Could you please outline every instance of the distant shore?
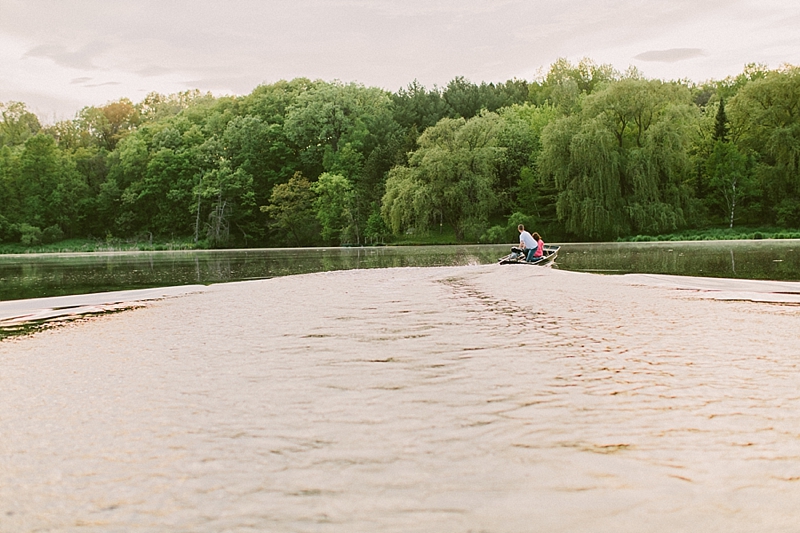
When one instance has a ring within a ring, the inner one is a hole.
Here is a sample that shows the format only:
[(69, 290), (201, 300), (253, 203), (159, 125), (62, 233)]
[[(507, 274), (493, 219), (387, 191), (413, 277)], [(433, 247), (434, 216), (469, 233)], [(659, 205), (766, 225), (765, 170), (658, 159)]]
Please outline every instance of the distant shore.
[(604, 276), (522, 266), (479, 266), (348, 270), (215, 285), (196, 292), (149, 302), (138, 308), (0, 342), (0, 406), (0, 533), (39, 530), (220, 530), (431, 531), (552, 531), (789, 531), (800, 519), (800, 467), (796, 437), (800, 421), (800, 375), (797, 371), (800, 284), (644, 275)]
[[(53, 243), (27, 246), (17, 243), (0, 243), (0, 255), (13, 254), (48, 253), (132, 252), (139, 251), (159, 251), (204, 250), (213, 249), (189, 239), (158, 240), (124, 239), (117, 238), (108, 240), (86, 238), (88, 239), (70, 239)], [(662, 242), (685, 241), (709, 241), (791, 239), (800, 239), (800, 230), (788, 228), (745, 228), (710, 228), (699, 230), (692, 230), (660, 235), (631, 235), (610, 242)], [(448, 234), (439, 238), (435, 233), (416, 240), (410, 236), (379, 243), (364, 243), (364, 247), (379, 246), (407, 246), (493, 244), (494, 243), (464, 242), (456, 241), (450, 231)], [(348, 243), (346, 246), (362, 246)]]

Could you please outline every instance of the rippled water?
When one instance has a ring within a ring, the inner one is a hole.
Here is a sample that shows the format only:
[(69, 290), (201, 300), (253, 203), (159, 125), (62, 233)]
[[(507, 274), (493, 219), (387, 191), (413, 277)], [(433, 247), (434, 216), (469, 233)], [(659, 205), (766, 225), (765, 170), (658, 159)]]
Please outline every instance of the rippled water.
[(651, 533), (696, 532), (710, 533), (795, 532), (800, 521), (800, 413), (796, 307), (746, 301), (699, 300), (691, 291), (632, 285), (620, 276), (591, 276), (523, 266), (326, 273), (215, 287), (134, 311), (0, 345), (0, 533), (44, 531), (239, 532)]

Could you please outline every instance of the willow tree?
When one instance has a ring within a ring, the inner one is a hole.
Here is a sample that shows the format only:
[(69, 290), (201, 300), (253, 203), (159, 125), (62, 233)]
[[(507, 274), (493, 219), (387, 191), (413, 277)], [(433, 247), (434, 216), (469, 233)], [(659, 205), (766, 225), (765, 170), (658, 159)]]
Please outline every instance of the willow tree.
[(589, 58), (583, 58), (577, 64), (573, 64), (565, 58), (560, 58), (551, 65), (545, 78), (540, 87), (531, 86), (531, 92), (529, 100), (539, 105), (547, 103), (566, 113), (571, 111), (579, 104), (580, 96), (590, 94), (605, 84), (619, 78), (619, 73), (609, 64), (597, 64)]
[(541, 176), (557, 188), (557, 214), (567, 231), (580, 238), (607, 239), (634, 232), (651, 234), (674, 230), (686, 224), (688, 207), (691, 191), (688, 184), (690, 173), (689, 144), (699, 117), (686, 87), (672, 83), (628, 77), (582, 99), (580, 109), (576, 114), (559, 119), (549, 124), (542, 133), (542, 151), (538, 160)]
[(448, 224), (454, 228), (456, 238), (460, 240), (469, 234), (479, 234), (487, 224), (489, 214), (496, 204), (495, 182), (497, 166), (503, 152), (497, 145), (497, 136), (502, 123), (498, 114), (486, 112), (469, 120), (445, 118), (424, 132), (418, 140), (419, 148), (410, 155), (408, 167), (395, 167), (388, 175), (381, 216), (396, 234), (410, 227), (424, 231), (433, 223)]

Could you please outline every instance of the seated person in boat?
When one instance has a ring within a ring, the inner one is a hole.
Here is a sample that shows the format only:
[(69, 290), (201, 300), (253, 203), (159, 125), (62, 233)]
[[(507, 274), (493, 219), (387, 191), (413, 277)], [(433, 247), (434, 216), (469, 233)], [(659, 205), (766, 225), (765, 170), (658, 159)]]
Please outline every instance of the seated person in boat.
[[(526, 261), (533, 261), (535, 255), (539, 248), (538, 242), (533, 237), (530, 233), (526, 231), (523, 224), (518, 224), (518, 230), (520, 233), (520, 251), (526, 254)], [(539, 252), (539, 257), (541, 257), (541, 252)], [(512, 251), (516, 251), (513, 248)]]
[[(540, 236), (536, 231), (532, 235), (533, 240), (537, 242), (536, 250), (533, 254), (533, 260), (535, 261), (541, 259), (543, 256), (544, 247), (544, 243)], [(528, 260), (531, 261), (530, 257)]]

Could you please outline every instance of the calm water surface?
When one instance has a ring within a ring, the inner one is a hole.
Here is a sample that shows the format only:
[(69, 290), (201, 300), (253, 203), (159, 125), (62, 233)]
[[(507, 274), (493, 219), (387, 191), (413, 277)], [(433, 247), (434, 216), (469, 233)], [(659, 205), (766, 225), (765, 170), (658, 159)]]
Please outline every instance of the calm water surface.
[(205, 284), (266, 278), (314, 272), (366, 268), (448, 266), (492, 263), (507, 250), (508, 245), (494, 246), (443, 246), (409, 247), (268, 249), (94, 253), (70, 254), (48, 254), (0, 255), (0, 301), (8, 300), (194, 284)]
[[(87, 254), (33, 254), (0, 256), (0, 301), (192, 284), (207, 284), (333, 270), (414, 266), (449, 266), (493, 263), (508, 250), (509, 245), (483, 245), (479, 246), (438, 246), (416, 247), (277, 249), (95, 253)], [(733, 241), (665, 243), (600, 243), (563, 245), (556, 266), (568, 270), (610, 273), (651, 273), (756, 279), (800, 280), (800, 242), (793, 240)], [(518, 266), (508, 268), (530, 268)]]
[(718, 241), (568, 244), (562, 247), (557, 262), (560, 269), (607, 273), (643, 273), (788, 281), (800, 281), (800, 240), (750, 240), (746, 241)]

